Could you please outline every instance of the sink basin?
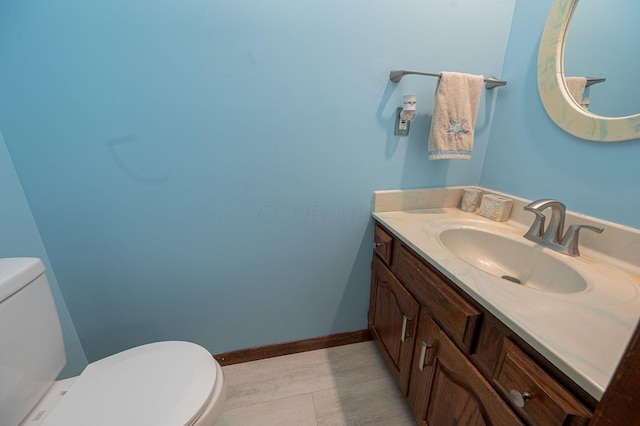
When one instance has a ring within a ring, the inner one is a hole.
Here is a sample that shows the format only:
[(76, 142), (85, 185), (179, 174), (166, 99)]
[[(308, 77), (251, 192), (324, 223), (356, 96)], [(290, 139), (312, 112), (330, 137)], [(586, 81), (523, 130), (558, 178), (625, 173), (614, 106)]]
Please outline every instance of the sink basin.
[(540, 247), (525, 240), (520, 241), (515, 237), (471, 227), (453, 227), (439, 231), (438, 237), (443, 246), (453, 255), (472, 266), (496, 277), (503, 279), (505, 283), (548, 292), (559, 293), (574, 293), (586, 290), (588, 286), (586, 281), (582, 275), (569, 265)]

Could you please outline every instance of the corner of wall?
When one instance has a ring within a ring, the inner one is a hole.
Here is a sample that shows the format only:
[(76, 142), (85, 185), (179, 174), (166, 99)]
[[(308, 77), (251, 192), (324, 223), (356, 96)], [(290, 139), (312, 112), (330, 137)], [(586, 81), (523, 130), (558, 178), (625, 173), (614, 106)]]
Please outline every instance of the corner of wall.
[(43, 242), (23, 189), (0, 130), (0, 196), (3, 200), (0, 212), (3, 219), (0, 223), (0, 257), (15, 257), (24, 256), (41, 258), (47, 269), (47, 276), (57, 308), (62, 328), (67, 362), (59, 377), (68, 377), (79, 374), (87, 365), (87, 359), (62, 295)]

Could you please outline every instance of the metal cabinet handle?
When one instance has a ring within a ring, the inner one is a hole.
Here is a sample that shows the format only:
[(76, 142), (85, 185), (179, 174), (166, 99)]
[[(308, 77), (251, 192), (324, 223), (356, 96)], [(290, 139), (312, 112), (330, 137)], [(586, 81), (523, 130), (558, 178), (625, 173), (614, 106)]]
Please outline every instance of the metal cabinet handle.
[(407, 329), (408, 321), (412, 321), (410, 320), (412, 319), (403, 314), (403, 319), (401, 335), (401, 342), (404, 342), (406, 337), (410, 337), (406, 335)]
[(429, 360), (426, 364), (425, 362), (428, 349), (429, 350), (433, 348), (433, 345), (427, 343), (423, 341), (422, 344), (418, 367), (421, 372), (423, 370), (425, 366), (429, 366), (431, 364), (431, 360)]
[(531, 395), (527, 392), (522, 393), (512, 388), (509, 392), (511, 400), (512, 400), (515, 405), (521, 408), (525, 406), (526, 401), (532, 399)]

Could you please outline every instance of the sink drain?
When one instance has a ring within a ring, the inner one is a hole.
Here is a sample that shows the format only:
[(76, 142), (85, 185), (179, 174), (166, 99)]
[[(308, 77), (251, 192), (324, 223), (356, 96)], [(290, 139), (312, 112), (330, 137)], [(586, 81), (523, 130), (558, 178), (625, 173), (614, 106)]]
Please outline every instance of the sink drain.
[(512, 276), (506, 275), (502, 275), (501, 278), (514, 283), (518, 284), (522, 284), (522, 282), (517, 278)]

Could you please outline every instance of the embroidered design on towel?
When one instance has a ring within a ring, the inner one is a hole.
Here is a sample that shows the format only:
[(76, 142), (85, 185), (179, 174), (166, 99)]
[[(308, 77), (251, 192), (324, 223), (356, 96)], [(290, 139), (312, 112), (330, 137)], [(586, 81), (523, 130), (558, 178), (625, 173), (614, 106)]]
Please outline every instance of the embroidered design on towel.
[(447, 133), (453, 133), (454, 135), (455, 140), (457, 140), (458, 136), (458, 134), (462, 133), (465, 134), (469, 132), (468, 130), (464, 129), (464, 127), (463, 127), (467, 120), (463, 118), (459, 123), (452, 119), (449, 119), (449, 123), (451, 124), (451, 127), (444, 132)]

